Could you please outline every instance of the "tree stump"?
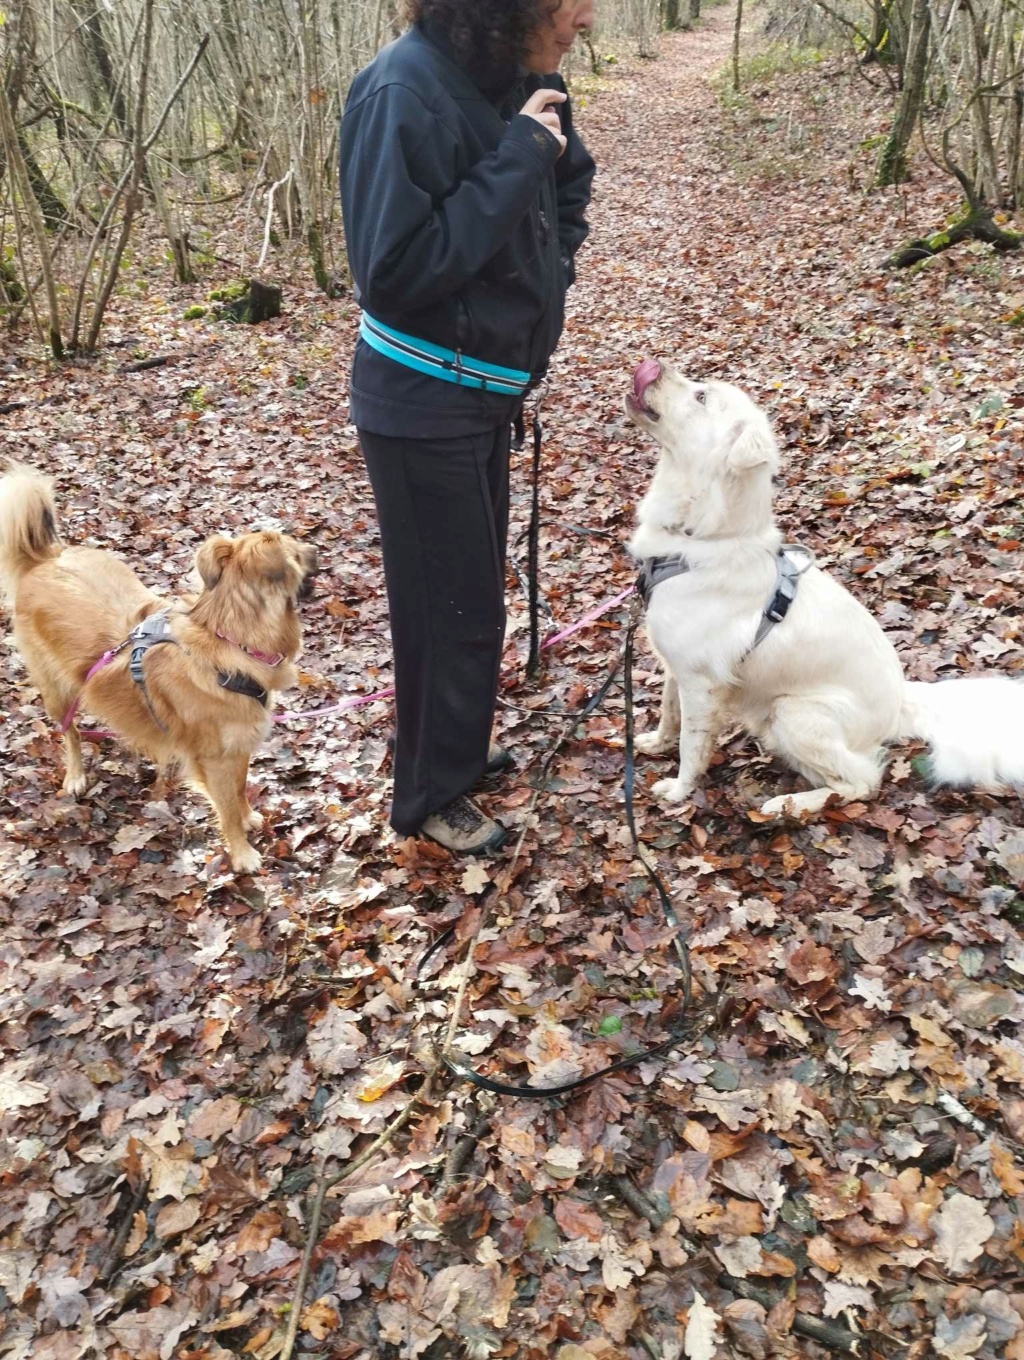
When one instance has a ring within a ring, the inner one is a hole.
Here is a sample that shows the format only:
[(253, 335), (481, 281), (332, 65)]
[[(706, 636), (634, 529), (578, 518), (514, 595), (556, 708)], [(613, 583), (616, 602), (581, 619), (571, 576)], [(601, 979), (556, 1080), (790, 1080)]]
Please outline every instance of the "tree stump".
[(218, 318), (246, 324), (256, 324), (281, 316), (282, 304), (282, 289), (278, 286), (251, 279), (246, 293), (232, 302), (218, 309)]

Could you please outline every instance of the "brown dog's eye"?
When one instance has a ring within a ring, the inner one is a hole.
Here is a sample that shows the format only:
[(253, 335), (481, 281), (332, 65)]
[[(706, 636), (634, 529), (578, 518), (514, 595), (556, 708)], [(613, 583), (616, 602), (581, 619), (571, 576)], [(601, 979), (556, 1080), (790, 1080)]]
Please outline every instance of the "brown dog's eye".
[(701, 404), (706, 404), (706, 391), (699, 388), (695, 390), (694, 395), (697, 402)]

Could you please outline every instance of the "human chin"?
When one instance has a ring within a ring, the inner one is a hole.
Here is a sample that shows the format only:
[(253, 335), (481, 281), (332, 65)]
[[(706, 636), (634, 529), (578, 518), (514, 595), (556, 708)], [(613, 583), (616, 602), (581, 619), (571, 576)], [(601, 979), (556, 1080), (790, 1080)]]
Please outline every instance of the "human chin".
[(566, 50), (554, 41), (549, 41), (527, 54), (525, 61), (526, 69), (535, 74), (544, 75), (552, 74), (559, 70)]

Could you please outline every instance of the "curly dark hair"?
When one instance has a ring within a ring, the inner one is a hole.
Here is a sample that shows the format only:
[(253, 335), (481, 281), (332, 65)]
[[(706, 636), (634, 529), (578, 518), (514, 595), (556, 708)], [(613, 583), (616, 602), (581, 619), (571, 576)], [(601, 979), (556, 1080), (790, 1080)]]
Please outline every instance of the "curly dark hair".
[(442, 30), (460, 60), (468, 66), (486, 66), (497, 70), (517, 67), (526, 51), (531, 37), (543, 24), (547, 17), (559, 8), (561, 0), (406, 0), (406, 15), (410, 22), (429, 20)]

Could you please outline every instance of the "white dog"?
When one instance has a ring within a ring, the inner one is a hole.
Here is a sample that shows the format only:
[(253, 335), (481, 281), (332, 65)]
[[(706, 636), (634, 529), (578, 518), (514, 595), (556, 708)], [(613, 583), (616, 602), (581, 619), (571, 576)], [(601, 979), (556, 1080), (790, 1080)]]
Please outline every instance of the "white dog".
[[(654, 572), (646, 619), (651, 642), (666, 670), (658, 730), (637, 738), (640, 751), (659, 755), (679, 746), (679, 775), (655, 783), (654, 795), (673, 804), (687, 799), (707, 768), (715, 741), (727, 724), (739, 724), (814, 784), (810, 791), (770, 799), (760, 810), (767, 815), (821, 811), (833, 794), (844, 800), (865, 799), (880, 788), (886, 744), (915, 737), (930, 741), (935, 782), (1002, 789), (1024, 787), (1024, 683), (1003, 677), (952, 680), (931, 685), (906, 681), (896, 651), (864, 607), (798, 549), (781, 555), (782, 537), (773, 519), (771, 482), (780, 458), (769, 422), (748, 397), (730, 384), (690, 382), (669, 365), (649, 360), (639, 366), (625, 404), (630, 418), (652, 434), (662, 448), (656, 475), (640, 506), (630, 550)], [(786, 616), (772, 625), (764, 612), (788, 595), (793, 597)]]

